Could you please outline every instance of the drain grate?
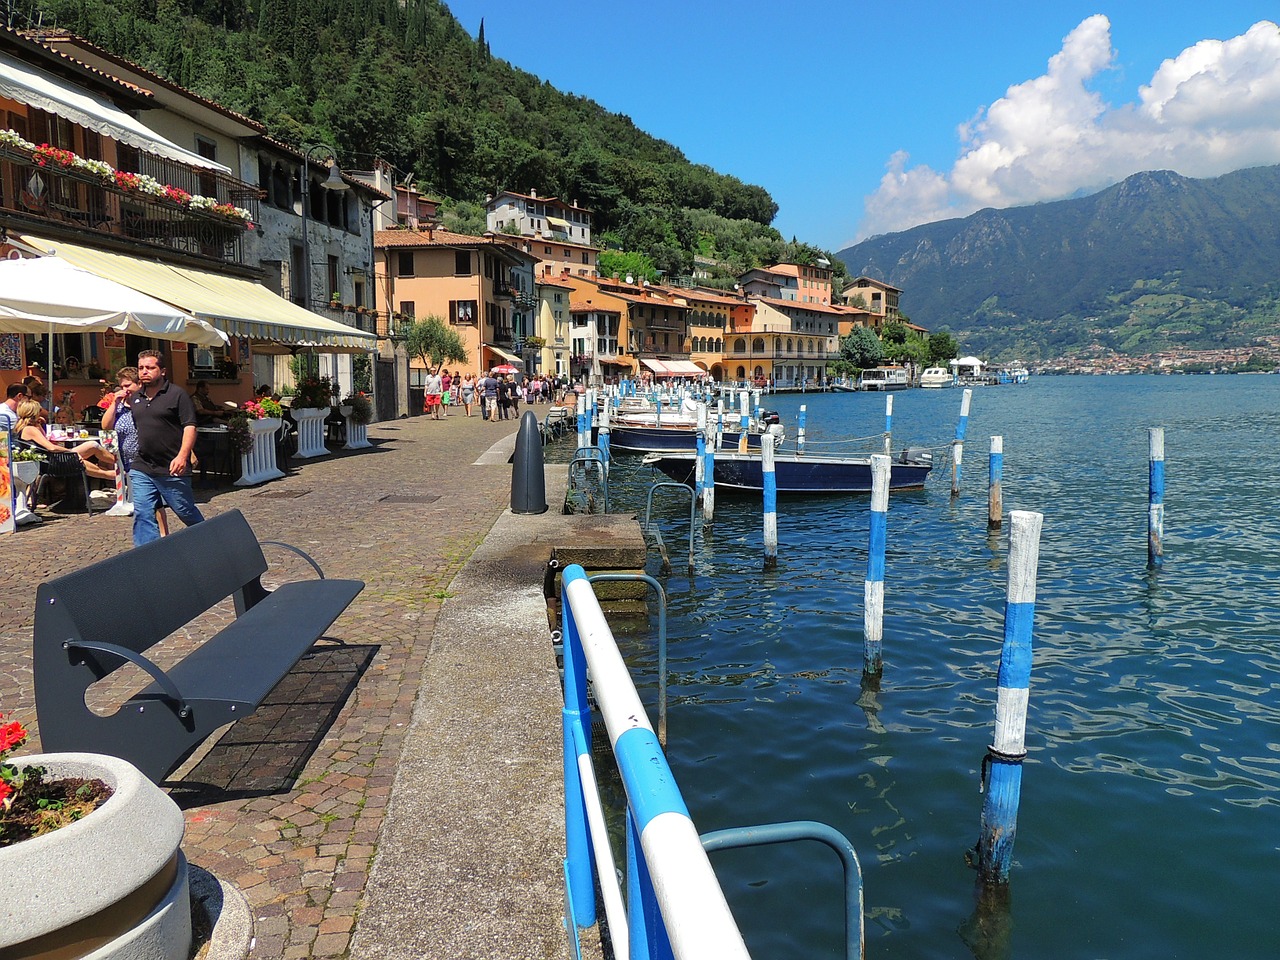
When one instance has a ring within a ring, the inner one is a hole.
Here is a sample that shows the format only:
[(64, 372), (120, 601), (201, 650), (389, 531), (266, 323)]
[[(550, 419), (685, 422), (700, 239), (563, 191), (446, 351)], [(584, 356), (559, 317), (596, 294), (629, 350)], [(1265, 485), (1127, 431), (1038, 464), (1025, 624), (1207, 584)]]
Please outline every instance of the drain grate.
[(427, 504), (436, 502), (440, 499), (439, 495), (388, 495), (380, 498), (378, 502), (396, 504)]
[(281, 499), (293, 499), (307, 495), (311, 492), (308, 488), (303, 490), (277, 491), (265, 491), (252, 495), (256, 498)]

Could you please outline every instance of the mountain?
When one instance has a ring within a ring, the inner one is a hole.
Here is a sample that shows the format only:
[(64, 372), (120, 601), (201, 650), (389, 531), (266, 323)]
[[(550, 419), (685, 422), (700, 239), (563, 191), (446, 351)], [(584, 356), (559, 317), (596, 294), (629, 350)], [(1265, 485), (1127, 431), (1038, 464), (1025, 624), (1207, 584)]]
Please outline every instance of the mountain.
[(966, 350), (996, 358), (1046, 359), (1098, 347), (1132, 355), (1175, 349), (1202, 349), (1251, 344), (1258, 336), (1280, 334), (1280, 165), (1243, 170), (1212, 179), (1196, 180), (1168, 171), (1142, 172), (1092, 196), (1003, 210), (984, 209), (966, 218), (933, 223), (863, 241), (838, 253), (853, 276), (866, 274), (903, 289), (902, 309), (916, 324), (953, 333)]
[[(474, 39), (440, 0), (15, 0), (0, 3), (0, 24), (68, 30), (265, 124), (272, 135), (291, 144), (318, 143), (333, 145), (343, 166), (365, 169), (375, 155), (389, 162), (444, 204), (453, 228), (483, 231), (482, 202), (498, 190), (530, 191), (578, 202), (594, 211), (597, 243), (646, 254), (657, 268), (672, 276), (691, 274), (695, 251), (742, 269), (785, 257), (823, 255), (810, 248), (792, 251), (772, 224), (778, 206), (766, 190), (687, 159), (677, 146), (643, 132), (631, 120), (584, 97), (568, 94), (490, 53), (481, 22)], [(530, 7), (530, 43), (559, 42), (572, 55), (571, 25), (549, 25)]]

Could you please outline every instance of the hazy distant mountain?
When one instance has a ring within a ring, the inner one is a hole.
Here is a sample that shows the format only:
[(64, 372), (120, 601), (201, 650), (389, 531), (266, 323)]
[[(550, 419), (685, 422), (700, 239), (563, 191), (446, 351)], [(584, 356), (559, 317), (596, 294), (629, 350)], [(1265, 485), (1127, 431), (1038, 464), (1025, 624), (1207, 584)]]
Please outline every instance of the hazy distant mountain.
[(1259, 335), (1280, 333), (1280, 165), (1248, 169), (1209, 180), (1194, 180), (1169, 171), (1141, 172), (1093, 196), (1004, 210), (986, 209), (963, 219), (944, 221), (870, 239), (839, 252), (851, 274), (877, 277), (903, 289), (902, 310), (914, 322), (931, 329), (949, 328), (969, 352), (1031, 360), (1056, 356), (1095, 344), (1133, 355), (1178, 347), (1201, 348), (1250, 343)]

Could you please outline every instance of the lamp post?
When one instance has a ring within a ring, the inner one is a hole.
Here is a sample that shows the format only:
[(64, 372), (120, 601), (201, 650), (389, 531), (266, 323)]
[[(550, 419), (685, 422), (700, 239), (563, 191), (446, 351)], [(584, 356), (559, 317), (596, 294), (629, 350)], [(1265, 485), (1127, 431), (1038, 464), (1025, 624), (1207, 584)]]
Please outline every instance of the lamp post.
[(322, 186), (327, 190), (344, 191), (350, 188), (342, 179), (340, 170), (336, 161), (336, 151), (324, 144), (304, 145), (302, 146), (303, 158), (301, 181), (302, 213), (302, 254), (304, 273), (304, 308), (310, 310), (312, 306), (312, 266), (310, 252), (308, 227), (310, 192), (309, 164), (313, 153), (320, 152), (316, 155), (329, 158), (329, 177)]

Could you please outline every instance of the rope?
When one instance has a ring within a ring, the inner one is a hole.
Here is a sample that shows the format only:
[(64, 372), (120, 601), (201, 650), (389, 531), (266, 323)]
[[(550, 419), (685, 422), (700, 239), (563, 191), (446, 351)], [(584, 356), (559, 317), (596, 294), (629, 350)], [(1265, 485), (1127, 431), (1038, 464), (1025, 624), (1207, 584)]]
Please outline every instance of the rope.
[(1009, 763), (1020, 763), (1024, 761), (1027, 755), (1025, 750), (1019, 754), (1007, 754), (996, 750), (993, 746), (989, 746), (981, 764), (979, 793), (984, 793), (989, 766), (992, 760)]

